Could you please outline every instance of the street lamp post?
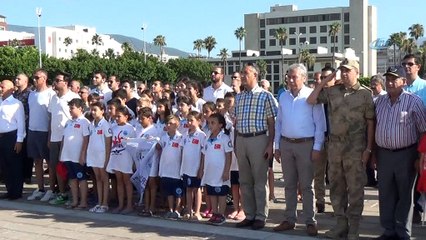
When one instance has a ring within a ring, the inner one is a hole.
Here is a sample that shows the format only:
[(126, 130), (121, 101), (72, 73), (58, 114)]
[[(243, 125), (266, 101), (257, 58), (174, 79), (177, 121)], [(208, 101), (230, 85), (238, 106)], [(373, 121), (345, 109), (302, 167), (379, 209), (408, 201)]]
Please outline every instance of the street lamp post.
[(40, 21), (42, 13), (42, 8), (38, 7), (36, 9), (36, 14), (38, 18), (38, 40), (39, 56), (39, 67), (42, 68), (42, 57), (41, 40), (40, 23)]
[(144, 23), (141, 28), (141, 29), (143, 32), (143, 45), (144, 59), (144, 63), (146, 63), (146, 47), (145, 36), (145, 32), (146, 26)]

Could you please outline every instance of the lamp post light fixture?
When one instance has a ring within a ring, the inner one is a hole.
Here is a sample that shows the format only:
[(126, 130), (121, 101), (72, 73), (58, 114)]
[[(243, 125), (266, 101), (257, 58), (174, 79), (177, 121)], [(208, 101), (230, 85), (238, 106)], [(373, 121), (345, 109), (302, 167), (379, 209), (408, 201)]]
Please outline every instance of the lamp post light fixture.
[(41, 40), (40, 25), (40, 21), (42, 14), (42, 8), (38, 7), (37, 6), (36, 11), (35, 9), (38, 20), (38, 41), (39, 57), (39, 67), (42, 68), (42, 57)]
[(146, 25), (144, 23), (141, 28), (141, 29), (143, 33), (143, 47), (144, 59), (144, 63), (146, 63), (146, 53), (147, 55), (146, 51), (146, 47), (145, 36)]

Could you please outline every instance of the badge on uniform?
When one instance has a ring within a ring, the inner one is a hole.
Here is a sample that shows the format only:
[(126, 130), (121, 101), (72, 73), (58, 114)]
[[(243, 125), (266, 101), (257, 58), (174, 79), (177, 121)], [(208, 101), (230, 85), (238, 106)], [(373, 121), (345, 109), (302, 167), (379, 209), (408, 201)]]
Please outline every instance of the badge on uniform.
[(75, 123), (74, 128), (80, 128), (80, 124), (76, 124)]
[(103, 133), (102, 129), (98, 129), (100, 130), (97, 130), (97, 134), (100, 135), (104, 134)]
[(215, 144), (214, 147), (214, 149), (221, 149), (221, 144)]
[(199, 144), (199, 139), (193, 139), (192, 142), (194, 144)]
[(173, 142), (172, 145), (172, 147), (177, 148), (178, 148), (179, 144), (177, 142)]

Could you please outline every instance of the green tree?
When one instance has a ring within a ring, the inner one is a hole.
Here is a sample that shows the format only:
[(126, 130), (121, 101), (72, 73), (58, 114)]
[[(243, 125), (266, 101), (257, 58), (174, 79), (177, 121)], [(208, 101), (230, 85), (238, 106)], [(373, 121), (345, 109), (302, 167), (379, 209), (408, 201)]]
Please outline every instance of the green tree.
[(65, 41), (63, 42), (66, 47), (67, 47), (73, 43), (73, 41), (71, 37), (67, 37), (63, 40)]
[(332, 51), (332, 66), (335, 67), (335, 53), (336, 48), (337, 36), (341, 29), (341, 24), (338, 22), (333, 22), (329, 27), (328, 35), (332, 37), (333, 48)]
[(419, 76), (424, 76), (425, 73), (426, 75), (426, 42), (422, 42), (424, 43), (417, 49), (417, 52), (421, 60), (421, 67)]
[(225, 75), (227, 75), (227, 60), (230, 55), (229, 56), (228, 49), (224, 48), (223, 48), (219, 51), (221, 52), (217, 55), (221, 58), (223, 64), (224, 74)]
[(234, 34), (238, 40), (239, 42), (239, 62), (238, 69), (236, 70), (240, 71), (242, 69), (241, 60), (241, 49), (242, 41), (245, 37), (247, 33), (244, 27), (240, 27), (235, 30)]
[(121, 48), (123, 51), (124, 52), (132, 52), (133, 50), (133, 45), (132, 47), (131, 43), (127, 42), (123, 42), (125, 43), (122, 43)]
[(402, 43), (401, 50), (402, 52), (403, 50), (404, 54), (412, 54), (415, 50), (417, 46), (415, 40), (414, 42), (414, 38), (407, 38), (409, 39), (404, 39)]
[(400, 37), (399, 33), (392, 33), (389, 37), (387, 44), (388, 46), (392, 45), (393, 47), (393, 64), (396, 65), (396, 47), (399, 46), (400, 38)]
[(300, 62), (305, 64), (305, 65), (308, 69), (312, 67), (314, 64), (316, 59), (314, 55), (309, 52), (309, 49), (303, 49), (300, 53)]
[(215, 48), (217, 43), (215, 38), (213, 36), (209, 36), (204, 39), (204, 46), (206, 49), (208, 53), (208, 58), (210, 58), (210, 52)]
[(197, 58), (200, 58), (201, 51), (204, 46), (204, 42), (203, 39), (198, 39), (193, 42), (194, 45), (193, 50), (197, 50)]
[(184, 59), (181, 58), (177, 59), (171, 59), (171, 60), (167, 62), (166, 66), (173, 70), (179, 77), (182, 76), (187, 76), (191, 79), (193, 79), (199, 81), (203, 81), (209, 79), (211, 72), (212, 64), (208, 63), (208, 62), (196, 59)]
[(261, 59), (260, 59), (256, 61), (256, 65), (258, 66), (259, 70), (259, 74), (261, 79), (265, 79), (267, 74), (267, 62), (265, 60)]
[[(287, 30), (286, 28), (280, 27), (281, 28), (276, 29), (274, 36), (279, 42), (279, 43), (281, 50), (281, 66), (282, 72), (284, 71), (283, 64), (284, 64), (284, 60), (283, 49), (285, 44), (288, 37)], [(281, 78), (283, 75), (284, 74), (281, 74)], [(282, 79), (281, 80), (282, 82)]]
[(116, 53), (115, 55), (114, 49), (110, 48), (108, 48), (103, 55), (104, 58), (113, 59), (117, 58), (116, 57)]
[(103, 41), (100, 35), (96, 34), (94, 35), (93, 35), (91, 40), (92, 44), (93, 45), (94, 45), (98, 46), (103, 44)]
[(159, 35), (155, 37), (153, 41), (155, 46), (159, 46), (160, 48), (160, 62), (164, 61), (163, 60), (164, 46), (168, 45), (167, 44), (166, 41), (165, 36), (161, 35)]
[(424, 33), (424, 28), (422, 24), (416, 23), (418, 24), (414, 24), (408, 28), (410, 37), (414, 38), (417, 41), (419, 37), (423, 37)]

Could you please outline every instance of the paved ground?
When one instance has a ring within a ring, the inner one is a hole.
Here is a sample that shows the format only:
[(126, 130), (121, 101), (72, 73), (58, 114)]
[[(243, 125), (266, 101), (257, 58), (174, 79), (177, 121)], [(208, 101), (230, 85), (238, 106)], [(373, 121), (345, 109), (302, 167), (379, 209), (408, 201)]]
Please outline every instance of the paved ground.
[[(0, 201), (0, 239), (58, 239), (59, 237), (67, 239), (90, 239), (94, 240), (101, 239), (164, 239), (172, 237), (174, 239), (296, 239), (307, 239), (303, 222), (299, 221), (294, 231), (283, 233), (273, 233), (271, 228), (280, 222), (285, 204), (282, 182), (278, 180), (282, 175), (279, 166), (275, 163), (276, 188), (275, 192), (278, 202), (270, 204), (270, 215), (264, 230), (260, 231), (254, 231), (247, 229), (236, 229), (234, 225), (235, 221), (230, 221), (220, 227), (211, 226), (203, 223), (193, 222), (165, 220), (159, 217), (143, 218), (136, 215), (93, 214), (86, 211), (70, 210), (59, 207), (54, 207), (38, 202), (31, 202), (24, 200), (37, 185), (25, 185), (25, 198), (15, 201)], [(365, 204), (361, 226), (361, 238), (366, 239), (380, 235), (382, 231), (379, 222), (379, 218), (377, 188), (365, 188)], [(332, 227), (335, 223), (329, 199), (327, 197), (326, 213), (316, 215), (319, 231), (319, 238), (324, 238), (324, 232)], [(426, 226), (413, 225), (413, 239), (426, 239)], [(0, 184), (0, 192), (4, 191), (4, 187)], [(302, 209), (301, 203), (297, 209)]]

